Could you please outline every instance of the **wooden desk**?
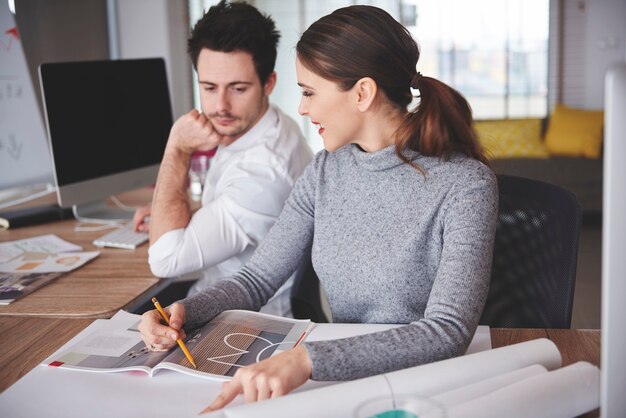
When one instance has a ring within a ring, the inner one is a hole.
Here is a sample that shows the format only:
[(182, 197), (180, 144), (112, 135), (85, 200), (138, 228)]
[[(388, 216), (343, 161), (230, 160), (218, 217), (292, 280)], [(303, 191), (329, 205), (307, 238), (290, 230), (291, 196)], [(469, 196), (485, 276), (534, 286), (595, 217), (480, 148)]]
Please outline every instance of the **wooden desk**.
[[(6, 306), (0, 306), (0, 316), (72, 317), (77, 318), (108, 318), (121, 309), (131, 310), (171, 282), (171, 280), (157, 278), (152, 275), (147, 262), (148, 245), (144, 244), (135, 250), (129, 250), (95, 247), (91, 241), (108, 231), (84, 232), (75, 232), (75, 226), (79, 224), (75, 219), (1, 231), (0, 241), (10, 241), (52, 233), (72, 243), (82, 246), (84, 251), (101, 251), (100, 255), (91, 262), (61, 277), (32, 293)], [(129, 205), (148, 204), (153, 190), (146, 188), (118, 196), (122, 202)]]
[(539, 338), (547, 338), (555, 343), (562, 355), (562, 366), (566, 366), (579, 361), (586, 361), (599, 367), (600, 365), (600, 344), (601, 338), (599, 330), (552, 329), (502, 329), (494, 328), (490, 330), (492, 342), (492, 348), (500, 347)]
[(92, 322), (92, 319), (66, 319), (11, 317), (0, 317), (0, 339), (3, 345), (0, 355), (0, 393), (6, 389), (53, 353)]
[[(60, 319), (44, 318), (0, 317), (0, 341), (3, 341), (3, 348), (0, 352), (0, 392), (6, 389), (33, 368), (38, 365), (66, 342), (92, 322), (90, 319)], [(556, 330), (534, 329), (491, 329), (492, 348), (495, 348), (537, 338), (548, 338), (555, 342), (563, 357), (563, 367), (578, 361), (586, 361), (599, 366), (600, 340), (600, 330)]]

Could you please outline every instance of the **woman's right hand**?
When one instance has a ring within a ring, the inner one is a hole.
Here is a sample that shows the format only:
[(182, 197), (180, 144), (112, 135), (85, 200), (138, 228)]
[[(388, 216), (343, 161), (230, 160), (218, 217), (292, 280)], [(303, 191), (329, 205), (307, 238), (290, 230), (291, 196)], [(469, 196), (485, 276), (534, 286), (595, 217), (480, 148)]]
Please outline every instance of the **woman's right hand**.
[(183, 305), (179, 303), (175, 303), (164, 309), (169, 318), (170, 326), (164, 323), (162, 316), (156, 309), (145, 312), (138, 327), (142, 338), (147, 347), (154, 351), (167, 351), (175, 345), (178, 338), (185, 340), (186, 335), (182, 327), (185, 320), (185, 309)]

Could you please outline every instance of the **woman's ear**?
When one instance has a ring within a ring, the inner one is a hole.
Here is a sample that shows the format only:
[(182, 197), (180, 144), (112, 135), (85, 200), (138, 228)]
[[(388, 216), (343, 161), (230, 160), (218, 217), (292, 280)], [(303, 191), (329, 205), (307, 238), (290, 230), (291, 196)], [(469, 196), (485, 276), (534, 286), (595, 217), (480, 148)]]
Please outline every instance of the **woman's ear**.
[(368, 77), (364, 77), (357, 81), (354, 87), (356, 95), (356, 101), (357, 108), (360, 112), (364, 112), (371, 108), (372, 105), (377, 94), (377, 84), (372, 78)]

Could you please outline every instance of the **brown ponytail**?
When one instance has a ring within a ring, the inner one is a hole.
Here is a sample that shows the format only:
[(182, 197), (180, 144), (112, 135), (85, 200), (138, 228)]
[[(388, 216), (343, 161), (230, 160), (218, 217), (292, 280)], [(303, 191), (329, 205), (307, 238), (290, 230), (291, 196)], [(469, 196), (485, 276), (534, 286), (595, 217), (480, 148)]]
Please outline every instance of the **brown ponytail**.
[(450, 158), (453, 153), (460, 153), (489, 165), (488, 160), (484, 154), (472, 125), (472, 112), (469, 103), (459, 92), (437, 79), (420, 75), (416, 87), (419, 91), (419, 103), (416, 110), (406, 114), (404, 123), (397, 132), (396, 139), (396, 153), (403, 161), (410, 163), (409, 159), (401, 151), (408, 148), (423, 155), (440, 157), (446, 160)]
[[(419, 49), (410, 33), (384, 10), (371, 6), (350, 6), (337, 10), (313, 23), (303, 34), (296, 47), (299, 60), (309, 70), (326, 79), (335, 82), (344, 92), (353, 87), (358, 80), (364, 77), (371, 77), (392, 104), (405, 114), (405, 121), (396, 133), (396, 153), (400, 159), (415, 166), (405, 154), (406, 149), (425, 155), (448, 159), (455, 153), (460, 153), (488, 164), (472, 127), (472, 114), (470, 106), (460, 93), (438, 80), (416, 73), (416, 65), (419, 58)], [(416, 109), (408, 111), (412, 98), (410, 87), (418, 88), (420, 101)]]

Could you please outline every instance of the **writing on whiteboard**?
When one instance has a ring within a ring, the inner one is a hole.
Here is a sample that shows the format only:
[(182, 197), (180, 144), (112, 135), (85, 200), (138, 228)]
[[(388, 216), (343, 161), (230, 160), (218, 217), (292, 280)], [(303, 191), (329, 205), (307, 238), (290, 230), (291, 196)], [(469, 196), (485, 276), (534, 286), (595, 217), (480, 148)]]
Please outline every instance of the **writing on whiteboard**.
[[(19, 99), (23, 98), (23, 88), (20, 83), (2, 80), (0, 80), (0, 101), (15, 99)], [(5, 79), (10, 78), (10, 76), (4, 76), (1, 78)]]
[(19, 40), (19, 35), (16, 27), (12, 27), (4, 31), (4, 35), (3, 39), (0, 39), (0, 50), (7, 51), (5, 52), (10, 52), (14, 40)]
[(19, 141), (13, 133), (9, 133), (5, 135), (0, 135), (0, 153), (5, 153), (14, 160), (20, 160), (21, 152), (23, 147), (23, 143)]

